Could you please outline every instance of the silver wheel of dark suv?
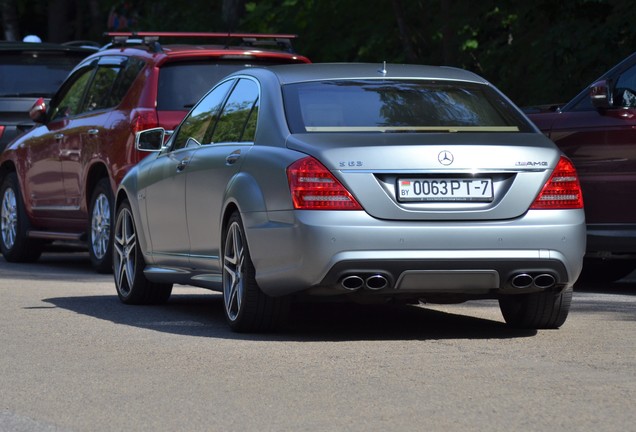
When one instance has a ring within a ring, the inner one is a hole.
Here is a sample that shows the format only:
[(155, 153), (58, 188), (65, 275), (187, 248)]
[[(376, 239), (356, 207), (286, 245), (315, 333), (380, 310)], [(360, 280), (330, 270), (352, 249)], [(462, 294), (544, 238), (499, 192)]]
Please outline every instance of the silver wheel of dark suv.
[(29, 222), (27, 218), (18, 183), (17, 175), (12, 172), (7, 175), (2, 183), (0, 190), (0, 250), (7, 261), (12, 262), (29, 262), (36, 261), (42, 253), (42, 245), (39, 241), (28, 238)]
[(88, 244), (91, 261), (95, 270), (102, 273), (106, 273), (112, 271), (112, 245), (111, 222), (113, 218), (113, 200), (108, 179), (105, 178), (99, 181), (92, 195), (90, 205), (90, 219)]

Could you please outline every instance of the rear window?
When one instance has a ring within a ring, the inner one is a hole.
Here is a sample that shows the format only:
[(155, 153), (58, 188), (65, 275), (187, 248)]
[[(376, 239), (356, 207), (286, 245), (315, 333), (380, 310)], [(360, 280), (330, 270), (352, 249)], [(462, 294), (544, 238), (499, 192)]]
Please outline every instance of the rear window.
[(85, 56), (63, 55), (59, 53), (36, 52), (35, 51), (0, 56), (0, 96), (7, 97), (51, 97), (62, 83), (69, 73)]
[(187, 111), (191, 108), (219, 81), (227, 75), (238, 70), (251, 66), (267, 66), (275, 64), (270, 61), (261, 61), (254, 59), (248, 64), (244, 61), (222, 61), (221, 64), (218, 59), (204, 62), (177, 62), (165, 64), (160, 70), (157, 103), (157, 110), (176, 111)]
[(284, 85), (283, 92), (288, 122), (293, 133), (316, 132), (526, 132), (531, 132), (532, 128), (505, 99), (488, 86), (464, 82), (409, 80), (349, 80), (310, 82)]

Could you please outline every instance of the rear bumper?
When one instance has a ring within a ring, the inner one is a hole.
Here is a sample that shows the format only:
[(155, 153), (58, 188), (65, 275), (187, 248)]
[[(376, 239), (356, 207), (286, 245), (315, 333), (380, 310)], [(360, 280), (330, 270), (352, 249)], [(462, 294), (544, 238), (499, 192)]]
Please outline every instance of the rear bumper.
[(364, 212), (305, 211), (244, 214), (244, 223), (258, 283), (263, 291), (272, 296), (303, 292), (326, 295), (347, 293), (342, 281), (350, 275), (359, 276), (363, 279), (376, 275), (383, 275), (389, 283), (374, 292), (389, 295), (413, 295), (427, 293), (445, 293), (491, 295), (545, 289), (532, 283), (521, 289), (513, 286), (512, 279), (518, 274), (528, 274), (533, 279), (540, 275), (550, 275), (554, 280), (554, 287), (572, 286), (580, 274), (586, 241), (584, 214), (582, 210), (531, 211), (516, 220), (455, 222), (435, 221), (390, 221), (373, 219)]

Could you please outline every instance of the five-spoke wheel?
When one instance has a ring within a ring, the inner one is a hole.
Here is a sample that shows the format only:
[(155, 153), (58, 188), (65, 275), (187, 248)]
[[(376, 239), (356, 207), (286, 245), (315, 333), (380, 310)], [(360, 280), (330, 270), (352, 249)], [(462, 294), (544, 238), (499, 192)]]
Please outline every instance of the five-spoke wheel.
[(133, 213), (128, 201), (124, 201), (120, 205), (117, 212), (113, 245), (113, 266), (115, 283), (118, 295), (122, 302), (128, 304), (158, 304), (166, 302), (170, 297), (172, 289), (172, 284), (159, 283), (148, 281), (143, 272), (145, 261), (138, 240)]
[(224, 308), (226, 319), (232, 330), (242, 332), (263, 331), (272, 330), (283, 323), (287, 315), (289, 307), (289, 299), (284, 297), (280, 298), (271, 297), (262, 292), (255, 279), (255, 269), (251, 259), (243, 225), (239, 213), (235, 212), (230, 216), (224, 231), (223, 254), (223, 290)]

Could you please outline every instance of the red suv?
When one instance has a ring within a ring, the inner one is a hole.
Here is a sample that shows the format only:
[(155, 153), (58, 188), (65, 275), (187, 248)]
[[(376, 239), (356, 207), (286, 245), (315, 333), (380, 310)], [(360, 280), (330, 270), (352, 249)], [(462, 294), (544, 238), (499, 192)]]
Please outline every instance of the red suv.
[(636, 52), (604, 74), (565, 105), (548, 110), (525, 110), (528, 115), (540, 129), (550, 137), (575, 163), (583, 191), (588, 232), (586, 262), (584, 268), (585, 275), (600, 280), (611, 281), (619, 279), (636, 269)]
[[(246, 67), (309, 62), (308, 58), (291, 53), (290, 35), (195, 33), (110, 33), (115, 39), (110, 47), (89, 56), (77, 65), (48, 104), (41, 98), (31, 109), (30, 116), (38, 125), (9, 144), (0, 157), (0, 250), (8, 262), (34, 261), (39, 257), (45, 245), (54, 241), (79, 242), (87, 244), (93, 267), (100, 272), (111, 272), (112, 248), (111, 223), (113, 216), (113, 194), (124, 174), (149, 153), (134, 141), (138, 131), (158, 126), (170, 130), (176, 127), (192, 106), (221, 78), (231, 72)], [(221, 39), (224, 45), (161, 45), (158, 39), (167, 37), (200, 37)], [(144, 38), (136, 45), (130, 45), (131, 38)], [(276, 49), (264, 48), (271, 42)]]

